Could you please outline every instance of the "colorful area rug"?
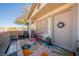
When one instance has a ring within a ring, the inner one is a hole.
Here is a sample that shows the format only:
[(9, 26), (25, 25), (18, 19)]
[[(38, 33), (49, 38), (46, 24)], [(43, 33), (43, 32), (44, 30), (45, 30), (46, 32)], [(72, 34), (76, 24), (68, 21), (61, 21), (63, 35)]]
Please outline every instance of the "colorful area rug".
[[(33, 56), (74, 56), (74, 53), (66, 50), (62, 48), (52, 44), (53, 45), (48, 45), (47, 42), (40, 41), (40, 43), (36, 42), (32, 43), (31, 46), (33, 47), (29, 48), (29, 51), (33, 52), (29, 55)], [(24, 56), (25, 54), (26, 53), (28, 55), (26, 52), (25, 53), (24, 50), (23, 51)]]

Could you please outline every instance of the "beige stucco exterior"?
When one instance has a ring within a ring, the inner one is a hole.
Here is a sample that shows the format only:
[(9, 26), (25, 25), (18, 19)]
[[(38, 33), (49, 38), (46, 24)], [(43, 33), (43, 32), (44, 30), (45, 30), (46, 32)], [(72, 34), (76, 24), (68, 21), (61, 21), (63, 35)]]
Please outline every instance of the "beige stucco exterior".
[[(42, 24), (37, 26), (37, 24), (41, 23), (42, 21), (40, 21), (45, 19), (48, 20), (47, 24), (49, 24), (49, 21), (51, 21), (51, 20), (49, 20), (50, 18), (54, 18), (52, 17), (55, 14), (59, 13), (59, 12), (69, 8), (72, 7), (74, 4), (65, 4), (64, 2), (63, 4), (57, 4), (57, 3), (54, 3), (54, 4), (52, 3), (52, 4), (41, 4), (41, 5), (39, 9), (37, 9), (37, 6), (38, 4), (36, 6), (34, 10), (30, 17), (31, 17), (31, 19), (34, 21), (34, 24), (32, 24), (32, 27), (34, 27), (35, 30), (37, 29), (38, 30), (37, 28), (39, 28), (39, 30), (41, 31), (42, 28), (41, 27)], [(48, 30), (47, 30), (47, 34), (49, 34), (50, 30), (49, 27), (51, 28), (50, 26), (51, 26), (51, 22), (50, 25), (47, 25), (48, 28)], [(36, 24), (36, 23), (38, 23)], [(51, 16), (51, 17), (50, 16)], [(37, 27), (37, 28), (36, 27)]]
[[(76, 44), (77, 42), (75, 41), (79, 39), (78, 36), (79, 38), (78, 34), (79, 36), (79, 30), (78, 32), (79, 26), (77, 25), (79, 25), (79, 21), (77, 17), (78, 15), (77, 14), (78, 10), (77, 9), (79, 5), (78, 4), (70, 3), (71, 4), (67, 3), (54, 3), (48, 4), (50, 3), (44, 4), (41, 3), (39, 8), (37, 10), (37, 6), (40, 4), (35, 4), (35, 8), (32, 7), (31, 11), (32, 10), (31, 14), (30, 12), (29, 14), (30, 14), (28, 18), (29, 18), (33, 21), (35, 22), (32, 24), (32, 28), (39, 32), (42, 32), (46, 34), (52, 38), (52, 43), (55, 43), (53, 42), (54, 40), (54, 25), (53, 24), (54, 20), (54, 16), (58, 14), (61, 14), (68, 11), (72, 10), (70, 14), (71, 14), (71, 17), (69, 17), (73, 20), (70, 22), (74, 23), (69, 25), (73, 25), (71, 26), (72, 28), (70, 29), (74, 29), (71, 31), (73, 32), (71, 38), (72, 36), (71, 40), (72, 38), (71, 42), (73, 42), (69, 44), (74, 45), (70, 47), (73, 49), (71, 50), (76, 51), (77, 45)], [(78, 24), (77, 23), (78, 20)], [(76, 50), (73, 50), (74, 49)]]

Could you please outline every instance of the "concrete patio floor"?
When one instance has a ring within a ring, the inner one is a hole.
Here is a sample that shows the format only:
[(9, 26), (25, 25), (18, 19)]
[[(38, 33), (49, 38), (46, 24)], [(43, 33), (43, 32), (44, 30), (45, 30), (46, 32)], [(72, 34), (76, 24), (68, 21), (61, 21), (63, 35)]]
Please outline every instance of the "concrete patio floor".
[(51, 46), (46, 46), (43, 44), (40, 45), (37, 41), (36, 44), (37, 45), (32, 45), (35, 43), (31, 42), (29, 41), (31, 40), (25, 39), (27, 40), (22, 40), (12, 41), (10, 46), (6, 55), (11, 56), (24, 56), (22, 50), (23, 52), (22, 47), (23, 46), (29, 44), (35, 47), (37, 49), (35, 50), (32, 48), (29, 49), (34, 52), (32, 53), (34, 54), (29, 55), (32, 56), (40, 56), (39, 52), (40, 53), (43, 52), (47, 52), (49, 56), (60, 56), (65, 55), (63, 53), (65, 52), (61, 53), (62, 51), (57, 50), (55, 47)]

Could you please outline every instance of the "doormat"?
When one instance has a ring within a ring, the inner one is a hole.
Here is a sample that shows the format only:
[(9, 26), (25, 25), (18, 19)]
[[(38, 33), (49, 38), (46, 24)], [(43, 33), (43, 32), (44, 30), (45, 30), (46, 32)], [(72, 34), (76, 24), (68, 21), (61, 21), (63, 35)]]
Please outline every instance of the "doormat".
[(65, 56), (75, 56), (75, 53), (62, 48), (56, 45), (53, 45), (53, 48), (61, 54)]

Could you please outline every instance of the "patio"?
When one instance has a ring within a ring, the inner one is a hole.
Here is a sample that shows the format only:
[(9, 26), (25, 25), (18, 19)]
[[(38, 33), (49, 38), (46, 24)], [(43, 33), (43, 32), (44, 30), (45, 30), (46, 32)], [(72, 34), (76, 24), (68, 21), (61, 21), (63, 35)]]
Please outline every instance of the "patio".
[[(49, 43), (45, 41), (40, 39), (40, 41), (38, 38), (38, 40), (35, 38), (31, 38), (31, 40), (28, 39), (30, 38), (24, 38), (20, 37), (20, 38), (16, 40), (12, 40), (10, 45), (7, 51), (6, 55), (11, 56), (62, 56), (69, 55), (67, 56), (71, 55), (71, 56), (75, 54), (73, 53), (68, 51), (62, 48), (52, 44), (47, 44)], [(40, 38), (42, 38), (41, 36)]]
[[(18, 25), (11, 27), (13, 26), (6, 27), (5, 25), (5, 29), (4, 26), (3, 28), (4, 24), (3, 25), (1, 28), (0, 37), (0, 55), (2, 56), (6, 55), (4, 56), (72, 56), (79, 55), (78, 39), (77, 24), (78, 26), (77, 22), (78, 18), (77, 20), (77, 12), (78, 12), (77, 10), (78, 4), (74, 3), (53, 3), (49, 4), (49, 3), (44, 4), (40, 3), (33, 3), (33, 4), (28, 6), (31, 8), (26, 7), (23, 14), (15, 19), (16, 20), (10, 22), (13, 22)], [(10, 24), (10, 23), (6, 23), (6, 25), (11, 25)], [(17, 5), (15, 6), (14, 4), (15, 8), (14, 8), (15, 10)], [(18, 27), (21, 25), (22, 25), (22, 27)], [(4, 18), (6, 17), (3, 17), (4, 21), (5, 20)], [(18, 11), (21, 9), (16, 10)], [(11, 15), (11, 14), (10, 12), (9, 15)], [(7, 19), (5, 22), (8, 21)], [(11, 4), (10, 6), (12, 7)], [(4, 10), (3, 13), (5, 10), (4, 8)], [(5, 13), (7, 14), (9, 13)], [(3, 11), (3, 8), (2, 9)], [(13, 15), (13, 12), (12, 14)]]

